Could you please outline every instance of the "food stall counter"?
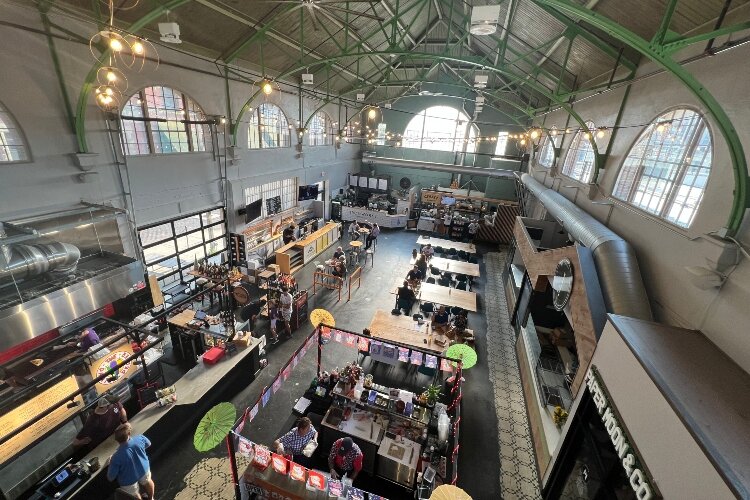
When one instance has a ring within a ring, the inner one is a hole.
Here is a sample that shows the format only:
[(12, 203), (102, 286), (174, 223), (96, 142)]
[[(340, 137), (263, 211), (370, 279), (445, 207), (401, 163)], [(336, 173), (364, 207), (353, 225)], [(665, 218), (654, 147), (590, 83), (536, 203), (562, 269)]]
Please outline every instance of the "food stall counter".
[(380, 227), (387, 228), (405, 227), (408, 219), (408, 214), (395, 214), (391, 215), (384, 211), (380, 210), (356, 207), (350, 207), (344, 206), (342, 209), (342, 220), (347, 221), (351, 221), (356, 220), (360, 222), (364, 222), (377, 223)]
[(378, 452), (378, 459), (377, 474), (382, 477), (403, 485), (409, 488), (413, 487), (417, 465), (421, 452), (421, 445), (415, 442), (405, 438), (398, 441), (386, 436), (382, 439)]

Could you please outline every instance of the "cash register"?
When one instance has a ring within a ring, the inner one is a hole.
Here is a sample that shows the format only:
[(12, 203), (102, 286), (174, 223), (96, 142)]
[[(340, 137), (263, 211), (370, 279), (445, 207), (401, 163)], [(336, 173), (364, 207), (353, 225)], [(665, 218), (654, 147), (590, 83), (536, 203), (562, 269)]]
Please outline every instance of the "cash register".
[(69, 459), (39, 482), (35, 491), (29, 500), (40, 500), (63, 499), (75, 490), (90, 477), (89, 464), (85, 462), (80, 462), (73, 465)]

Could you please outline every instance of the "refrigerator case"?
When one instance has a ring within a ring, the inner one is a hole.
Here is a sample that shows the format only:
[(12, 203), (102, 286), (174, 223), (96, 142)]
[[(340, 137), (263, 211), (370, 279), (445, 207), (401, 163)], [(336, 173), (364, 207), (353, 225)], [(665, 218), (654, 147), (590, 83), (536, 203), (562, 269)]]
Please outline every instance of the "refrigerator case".
[(308, 296), (307, 291), (302, 291), (296, 298), (293, 307), (291, 325), (292, 329), (296, 330), (306, 322), (308, 318)]

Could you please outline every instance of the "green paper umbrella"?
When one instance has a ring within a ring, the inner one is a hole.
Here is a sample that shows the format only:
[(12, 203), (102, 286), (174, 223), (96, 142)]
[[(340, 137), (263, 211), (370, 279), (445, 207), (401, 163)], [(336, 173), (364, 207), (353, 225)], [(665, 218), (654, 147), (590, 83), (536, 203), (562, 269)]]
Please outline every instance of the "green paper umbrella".
[[(475, 350), (469, 346), (464, 344), (454, 344), (447, 349), (445, 356), (449, 358), (460, 359), (462, 362), (462, 369), (468, 369), (474, 366), (477, 361), (477, 355)], [(456, 367), (458, 363), (451, 362), (452, 366)]]
[(236, 419), (236, 411), (234, 405), (228, 402), (224, 402), (215, 406), (207, 412), (198, 424), (194, 437), (194, 447), (199, 451), (204, 452), (210, 450), (222, 442), (232, 428)]

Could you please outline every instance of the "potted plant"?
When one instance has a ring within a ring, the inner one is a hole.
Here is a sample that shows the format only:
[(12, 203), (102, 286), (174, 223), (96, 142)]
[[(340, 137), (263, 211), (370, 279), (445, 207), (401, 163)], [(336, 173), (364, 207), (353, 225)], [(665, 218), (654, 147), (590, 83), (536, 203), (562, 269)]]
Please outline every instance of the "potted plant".
[(567, 419), (569, 414), (565, 409), (560, 406), (555, 406), (552, 417), (555, 424), (560, 429), (565, 423)]
[(426, 387), (422, 395), (426, 401), (426, 405), (431, 408), (434, 407), (437, 401), (441, 395), (440, 389), (440, 385), (433, 384)]

